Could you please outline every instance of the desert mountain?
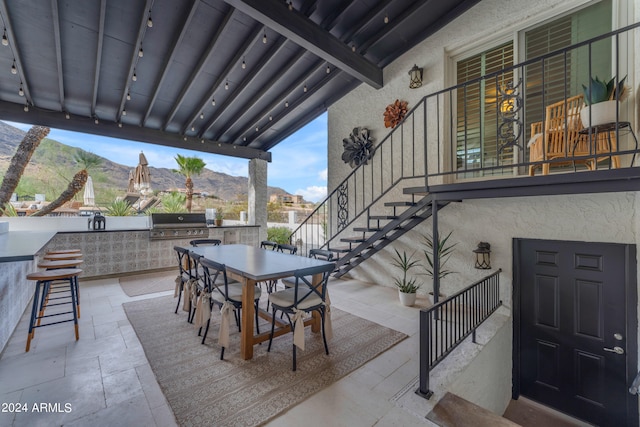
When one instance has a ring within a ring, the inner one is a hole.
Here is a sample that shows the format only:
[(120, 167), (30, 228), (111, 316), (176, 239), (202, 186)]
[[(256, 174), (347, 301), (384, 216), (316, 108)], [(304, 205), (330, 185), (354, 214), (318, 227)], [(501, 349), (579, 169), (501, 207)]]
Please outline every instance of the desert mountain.
[[(51, 139), (46, 138), (36, 150), (22, 180), (29, 184), (23, 187), (23, 193), (45, 193), (57, 196), (66, 186), (69, 180), (79, 169), (74, 160), (74, 153), (81, 149), (63, 144)], [(246, 197), (247, 192), (248, 178), (233, 176), (205, 169), (202, 174), (193, 177), (194, 191), (207, 193), (224, 200), (234, 201)], [(125, 194), (128, 184), (129, 172), (132, 167), (119, 164), (102, 157), (102, 163), (99, 168), (90, 172), (95, 184), (97, 203), (109, 203), (113, 197)], [(15, 151), (26, 132), (0, 121), (0, 174), (4, 174)], [(150, 167), (153, 190), (175, 190), (184, 188), (184, 177), (166, 168)], [(283, 189), (276, 187), (268, 187), (268, 194), (287, 193)]]

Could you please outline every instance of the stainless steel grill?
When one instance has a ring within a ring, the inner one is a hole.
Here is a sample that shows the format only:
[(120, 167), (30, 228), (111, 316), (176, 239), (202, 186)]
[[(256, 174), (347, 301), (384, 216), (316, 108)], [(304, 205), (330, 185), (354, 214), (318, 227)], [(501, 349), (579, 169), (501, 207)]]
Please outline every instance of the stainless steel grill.
[(181, 213), (177, 214), (169, 213), (153, 213), (151, 216), (150, 240), (161, 240), (180, 239), (208, 237), (208, 230), (204, 213)]

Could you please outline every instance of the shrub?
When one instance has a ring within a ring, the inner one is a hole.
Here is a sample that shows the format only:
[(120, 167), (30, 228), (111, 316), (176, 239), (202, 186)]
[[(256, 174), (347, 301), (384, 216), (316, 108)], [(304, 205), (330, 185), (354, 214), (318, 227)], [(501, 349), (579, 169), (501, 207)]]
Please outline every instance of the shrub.
[(267, 230), (267, 240), (275, 242), (281, 244), (288, 244), (291, 233), (290, 229), (286, 227), (269, 227)]

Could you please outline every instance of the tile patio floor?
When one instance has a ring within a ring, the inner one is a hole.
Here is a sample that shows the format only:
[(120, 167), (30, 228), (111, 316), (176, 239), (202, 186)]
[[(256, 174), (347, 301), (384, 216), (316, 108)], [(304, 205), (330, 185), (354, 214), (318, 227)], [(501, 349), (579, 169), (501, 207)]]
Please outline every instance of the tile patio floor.
[[(74, 341), (72, 324), (65, 323), (38, 330), (28, 353), (24, 353), (28, 324), (27, 314), (23, 317), (0, 358), (0, 404), (20, 402), (60, 403), (59, 412), (38, 412), (16, 413), (0, 412), (0, 426), (156, 426), (176, 426), (173, 414), (161, 391), (136, 335), (123, 310), (124, 302), (172, 294), (173, 291), (130, 297), (122, 291), (117, 278), (81, 282), (81, 299), (80, 340)], [(396, 290), (351, 280), (334, 280), (329, 284), (332, 302), (336, 307), (405, 333), (410, 337), (350, 374), (274, 419), (267, 426), (401, 426), (434, 425), (423, 418), (428, 410), (411, 411), (398, 404), (396, 398), (414, 382), (418, 373), (418, 309), (400, 306)], [(403, 399), (410, 399), (412, 408), (426, 406), (423, 399), (405, 392)], [(424, 306), (428, 301), (420, 297), (417, 306)], [(70, 411), (65, 412), (64, 403), (71, 403)], [(174, 273), (168, 273), (167, 280), (173, 281)]]

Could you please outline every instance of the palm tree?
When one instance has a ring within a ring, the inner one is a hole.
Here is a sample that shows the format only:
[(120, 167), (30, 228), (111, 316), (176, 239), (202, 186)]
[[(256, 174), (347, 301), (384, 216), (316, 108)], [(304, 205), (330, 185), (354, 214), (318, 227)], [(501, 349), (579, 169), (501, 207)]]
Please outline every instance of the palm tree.
[[(17, 148), (14, 157), (13, 157), (0, 186), (0, 206), (4, 206), (10, 201), (11, 197), (17, 186), (34, 152), (41, 142), (48, 134), (50, 130), (48, 127), (40, 126), (33, 126), (25, 135), (23, 139)], [(0, 216), (3, 212), (0, 209)]]
[(185, 188), (186, 186), (186, 211), (191, 212), (193, 192), (193, 182), (191, 178), (194, 175), (199, 175), (207, 164), (201, 159), (197, 157), (185, 157), (178, 154), (175, 159), (179, 167), (175, 172), (186, 177)]
[(74, 158), (77, 164), (83, 168), (74, 175), (66, 190), (64, 190), (58, 198), (46, 206), (31, 215), (32, 216), (43, 216), (49, 214), (55, 209), (74, 198), (84, 187), (87, 181), (89, 174), (89, 169), (93, 169), (102, 163), (102, 158), (92, 153), (81, 150), (75, 153)]

